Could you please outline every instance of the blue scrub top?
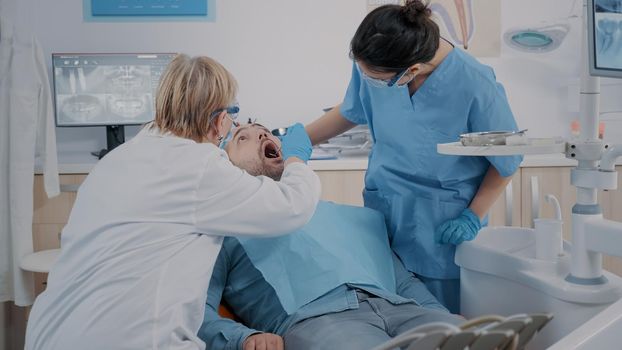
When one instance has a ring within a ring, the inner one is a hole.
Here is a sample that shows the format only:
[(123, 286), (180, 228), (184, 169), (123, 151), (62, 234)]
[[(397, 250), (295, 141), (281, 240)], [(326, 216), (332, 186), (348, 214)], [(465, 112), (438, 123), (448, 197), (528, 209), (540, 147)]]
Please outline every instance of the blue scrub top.
[(455, 218), (469, 205), (490, 165), (494, 166), (502, 176), (511, 176), (518, 168), (523, 157), (474, 157), (441, 155), (436, 152), (437, 143), (457, 142), (462, 133), (495, 130), (518, 130), (502, 85), (498, 83), (492, 69), (482, 64), (460, 49), (454, 48), (411, 97), (407, 87), (378, 88), (370, 85), (362, 78), (358, 66), (354, 64), (350, 83), (340, 110), (344, 117), (357, 124), (368, 124), (374, 142), (366, 175), (364, 195), (365, 206), (381, 211), (385, 216), (392, 248), (410, 271), (429, 278), (450, 279), (459, 278), (459, 268), (454, 264), (455, 245), (436, 243), (434, 236), (435, 229), (446, 220)]

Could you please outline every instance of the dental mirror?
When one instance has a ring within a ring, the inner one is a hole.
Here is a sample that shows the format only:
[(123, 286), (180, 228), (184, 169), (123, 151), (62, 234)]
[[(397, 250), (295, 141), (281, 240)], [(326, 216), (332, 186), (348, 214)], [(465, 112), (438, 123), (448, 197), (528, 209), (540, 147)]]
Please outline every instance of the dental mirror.
[(270, 132), (275, 136), (285, 136), (287, 133), (287, 128), (285, 127), (281, 127), (281, 128), (274, 129)]

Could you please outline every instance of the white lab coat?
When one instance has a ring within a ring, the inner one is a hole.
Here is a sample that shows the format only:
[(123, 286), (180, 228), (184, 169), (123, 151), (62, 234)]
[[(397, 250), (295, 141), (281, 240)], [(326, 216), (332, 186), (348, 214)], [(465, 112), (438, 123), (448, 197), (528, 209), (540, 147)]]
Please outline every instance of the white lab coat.
[(225, 152), (211, 144), (199, 144), (190, 140), (143, 129), (136, 137), (104, 157), (81, 185), (69, 221), (62, 234), (60, 258), (49, 273), (47, 290), (37, 298), (29, 318), (26, 341), (26, 349), (203, 349), (206, 345), (196, 336), (203, 319), (208, 286), (215, 261), (220, 249), (223, 235), (275, 235), (293, 231), (307, 223), (314, 211), (320, 194), (319, 178), (303, 163), (287, 165), (280, 183), (265, 177), (254, 177), (232, 165)]
[(22, 306), (31, 305), (34, 299), (34, 286), (32, 274), (20, 270), (19, 263), (22, 256), (33, 252), (32, 228), (33, 208), (33, 181), (36, 156), (43, 168), (45, 189), (49, 198), (58, 195), (59, 187), (54, 120), (49, 81), (45, 61), (39, 44), (32, 36), (17, 31), (5, 12), (0, 17), (0, 301), (14, 300), (16, 305)]

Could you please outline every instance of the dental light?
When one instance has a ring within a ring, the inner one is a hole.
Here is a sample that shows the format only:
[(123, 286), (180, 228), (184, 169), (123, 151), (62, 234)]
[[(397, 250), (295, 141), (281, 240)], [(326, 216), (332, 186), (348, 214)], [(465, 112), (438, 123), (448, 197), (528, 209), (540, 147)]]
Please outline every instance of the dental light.
[(570, 29), (569, 25), (565, 24), (555, 24), (536, 28), (517, 28), (508, 30), (504, 34), (504, 39), (507, 44), (514, 49), (525, 52), (535, 52), (542, 53), (554, 50), (560, 46)]
[(570, 30), (570, 20), (581, 18), (575, 13), (575, 9), (577, 1), (575, 0), (572, 5), (568, 16), (555, 20), (543, 22), (533, 26), (521, 27), (517, 27), (509, 29), (503, 35), (505, 43), (510, 47), (518, 51), (530, 53), (544, 53), (552, 51), (559, 47), (567, 35)]

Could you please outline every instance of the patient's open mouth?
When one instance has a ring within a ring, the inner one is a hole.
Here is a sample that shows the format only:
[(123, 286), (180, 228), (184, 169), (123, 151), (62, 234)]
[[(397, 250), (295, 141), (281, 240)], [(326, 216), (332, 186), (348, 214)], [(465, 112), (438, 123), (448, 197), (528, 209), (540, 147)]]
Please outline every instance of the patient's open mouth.
[(280, 152), (277, 146), (274, 142), (270, 140), (266, 140), (262, 145), (264, 157), (271, 159), (275, 159), (280, 158)]

